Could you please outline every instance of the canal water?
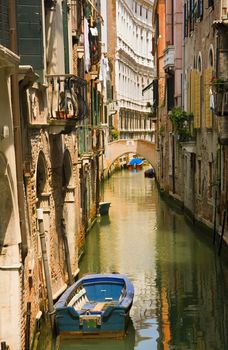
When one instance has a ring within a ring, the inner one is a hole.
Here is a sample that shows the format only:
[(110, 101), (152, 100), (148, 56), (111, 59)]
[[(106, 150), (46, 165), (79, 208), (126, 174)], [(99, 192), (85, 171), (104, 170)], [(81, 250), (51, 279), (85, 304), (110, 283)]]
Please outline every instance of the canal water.
[(80, 276), (86, 273), (109, 272), (118, 272), (126, 274), (134, 284), (135, 290), (135, 297), (131, 312), (131, 320), (126, 337), (121, 340), (84, 340), (62, 339), (58, 348), (62, 350), (171, 350), (228, 350), (228, 268), (217, 255), (215, 248), (211, 242), (212, 238), (193, 228), (185, 219), (182, 214), (171, 208), (160, 198), (154, 179), (144, 178), (143, 171), (133, 172), (125, 170), (114, 174), (105, 184), (103, 200), (111, 202), (109, 216), (101, 217), (87, 236), (86, 242), (85, 253), (80, 265)]

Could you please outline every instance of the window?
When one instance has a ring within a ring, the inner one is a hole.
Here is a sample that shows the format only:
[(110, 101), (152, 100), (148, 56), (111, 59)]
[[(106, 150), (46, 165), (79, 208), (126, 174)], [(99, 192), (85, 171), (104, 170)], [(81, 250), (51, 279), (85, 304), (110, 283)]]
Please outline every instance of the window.
[(142, 16), (142, 5), (140, 5), (140, 16)]
[(208, 7), (210, 8), (214, 8), (214, 0), (208, 0)]
[(156, 41), (157, 41), (157, 40), (159, 36), (159, 16), (160, 15), (156, 14), (155, 23), (155, 32), (154, 37)]
[(167, 108), (169, 112), (174, 106), (174, 75), (170, 74), (167, 79)]
[(198, 0), (197, 7), (197, 17), (200, 21), (203, 17), (203, 0)]
[(195, 55), (194, 54), (193, 64), (193, 68), (196, 69), (197, 69), (197, 60)]
[(198, 68), (199, 73), (202, 73), (202, 58), (201, 53), (199, 53), (197, 65), (197, 70)]
[(190, 31), (193, 31), (194, 29), (194, 0), (189, 0), (189, 18), (190, 24), (189, 28), (190, 26)]
[(0, 10), (0, 44), (7, 47), (8, 48), (10, 48), (10, 39), (9, 33), (8, 14), (8, 10), (9, 12), (8, 5), (9, 7), (8, 2), (7, 0), (3, 0), (1, 1)]
[(214, 64), (214, 56), (213, 47), (210, 47), (209, 54), (209, 67), (213, 68)]
[(148, 19), (148, 9), (146, 9), (146, 19)]
[(184, 38), (188, 36), (188, 16), (187, 9), (187, 5), (185, 2), (184, 7)]
[(137, 13), (137, 2), (135, 2), (135, 13)]

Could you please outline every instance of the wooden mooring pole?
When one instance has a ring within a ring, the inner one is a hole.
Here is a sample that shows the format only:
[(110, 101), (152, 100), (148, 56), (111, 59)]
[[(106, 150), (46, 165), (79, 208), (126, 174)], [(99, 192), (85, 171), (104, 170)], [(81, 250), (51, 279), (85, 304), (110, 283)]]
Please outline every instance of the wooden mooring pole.
[(68, 240), (66, 231), (65, 222), (63, 218), (61, 221), (61, 225), (62, 229), (63, 239), (65, 251), (66, 266), (67, 266), (68, 277), (69, 285), (72, 285), (74, 281), (73, 278), (70, 259), (70, 254)]
[(215, 197), (214, 212), (214, 227), (213, 240), (213, 244), (215, 244), (216, 236), (216, 220), (217, 204), (217, 191), (215, 191)]
[(220, 257), (222, 245), (223, 239), (225, 228), (226, 215), (226, 211), (225, 209), (223, 216), (222, 232), (221, 233), (219, 245), (218, 254)]
[(7, 347), (6, 342), (2, 341), (1, 344), (1, 350), (7, 350)]

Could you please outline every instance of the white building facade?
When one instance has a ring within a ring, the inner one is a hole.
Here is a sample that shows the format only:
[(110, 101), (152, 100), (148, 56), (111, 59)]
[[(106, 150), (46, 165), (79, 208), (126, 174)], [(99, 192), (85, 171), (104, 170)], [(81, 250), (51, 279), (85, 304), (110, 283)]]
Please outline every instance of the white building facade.
[(155, 142), (155, 125), (151, 108), (152, 104), (152, 89), (147, 89), (143, 95), (142, 91), (153, 81), (153, 62), (151, 50), (152, 48), (152, 1), (135, 0), (116, 0), (116, 40), (115, 63), (115, 95), (118, 114), (118, 127), (120, 139), (143, 139), (151, 142)]
[(17, 181), (15, 161), (15, 150), (12, 109), (11, 80), (12, 74), (15, 74), (19, 64), (19, 57), (5, 47), (0, 44), (0, 80), (1, 86), (0, 103), (1, 107), (0, 120), (0, 194), (1, 198), (0, 205), (0, 311), (0, 349), (6, 344), (11, 349), (20, 350), (21, 326), (21, 281), (22, 275), (21, 252), (21, 234), (18, 204)]

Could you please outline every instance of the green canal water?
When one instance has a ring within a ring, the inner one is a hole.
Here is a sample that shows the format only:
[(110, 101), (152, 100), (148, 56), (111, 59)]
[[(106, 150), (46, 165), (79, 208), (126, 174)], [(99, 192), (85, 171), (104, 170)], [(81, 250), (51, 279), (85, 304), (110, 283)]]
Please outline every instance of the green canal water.
[[(211, 238), (193, 228), (180, 213), (170, 208), (159, 196), (154, 179), (144, 178), (143, 172), (135, 172), (123, 171), (113, 175), (105, 184), (103, 200), (112, 202), (108, 217), (101, 217), (87, 236), (86, 242), (85, 253), (80, 265), (80, 275), (91, 272), (118, 272), (126, 274), (134, 284), (135, 290), (135, 297), (131, 312), (131, 320), (126, 337), (121, 340), (89, 340), (61, 339), (57, 348), (63, 350), (175, 350), (228, 350), (228, 267), (218, 257)], [(48, 336), (45, 341), (46, 347), (39, 347), (47, 350)]]

